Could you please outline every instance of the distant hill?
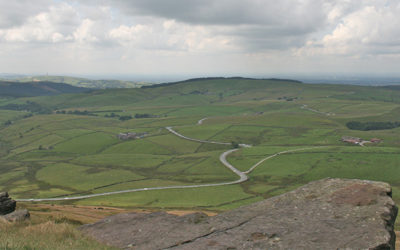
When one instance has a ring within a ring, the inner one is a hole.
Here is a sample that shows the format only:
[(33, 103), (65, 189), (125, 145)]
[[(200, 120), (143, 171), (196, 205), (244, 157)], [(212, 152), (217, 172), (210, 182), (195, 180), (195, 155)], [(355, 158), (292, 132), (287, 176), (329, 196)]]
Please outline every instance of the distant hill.
[(7, 81), (0, 81), (0, 96), (15, 97), (23, 97), (44, 96), (48, 96), (61, 94), (72, 93), (80, 93), (90, 91), (87, 88), (77, 87), (62, 83), (46, 82), (27, 82), (23, 83)]
[(20, 82), (35, 82), (39, 81), (54, 82), (63, 83), (78, 87), (91, 88), (97, 89), (116, 88), (135, 88), (140, 87), (145, 85), (149, 85), (149, 83), (141, 82), (124, 81), (118, 80), (94, 80), (83, 78), (64, 76), (30, 76), (28, 77), (13, 78), (9, 80)]
[[(44, 98), (35, 98), (35, 102), (48, 106), (60, 108), (79, 107), (116, 106), (138, 104), (149, 107), (154, 106), (189, 105), (209, 105), (215, 103), (232, 103), (240, 101), (256, 100), (266, 98), (296, 98), (306, 88), (319, 90), (320, 86), (315, 84), (304, 84), (296, 81), (286, 80), (273, 80), (242, 78), (237, 77), (235, 78), (211, 78), (195, 79), (178, 82), (162, 84), (158, 84), (151, 87), (134, 88), (126, 89), (100, 89), (94, 90), (87, 94), (81, 95), (48, 97)], [(324, 86), (320, 88), (328, 88)]]
[(393, 90), (400, 91), (400, 85), (389, 85), (387, 86), (382, 87), (388, 89)]
[(272, 78), (266, 79), (247, 78), (245, 77), (206, 77), (202, 78), (194, 78), (186, 80), (175, 82), (159, 83), (161, 84), (145, 85), (140, 88), (155, 88), (164, 86), (177, 85), (175, 84), (186, 83), (196, 82), (209, 81), (228, 80), (251, 80), (249, 81), (256, 80), (267, 80), (279, 82), (279, 81), (283, 82), (302, 83), (302, 82), (297, 80), (283, 79)]

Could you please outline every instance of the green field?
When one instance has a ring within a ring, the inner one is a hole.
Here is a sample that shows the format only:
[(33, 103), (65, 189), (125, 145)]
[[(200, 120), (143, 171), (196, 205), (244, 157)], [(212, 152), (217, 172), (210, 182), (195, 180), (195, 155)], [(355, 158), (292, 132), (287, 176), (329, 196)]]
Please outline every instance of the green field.
[[(393, 186), (395, 202), (400, 202), (400, 129), (365, 131), (349, 130), (345, 124), (350, 121), (400, 121), (400, 91), (383, 88), (339, 85), (312, 85), (289, 81), (234, 79), (209, 79), (185, 82), (153, 88), (96, 90), (89, 93), (12, 99), (0, 99), (0, 107), (10, 103), (21, 103), (31, 101), (53, 110), (53, 114), (35, 114), (26, 118), (27, 111), (0, 110), (0, 190), (6, 190), (15, 198), (48, 198), (67, 195), (92, 194), (138, 188), (229, 182), (238, 178), (219, 161), (219, 155), (232, 147), (228, 145), (214, 145), (185, 140), (167, 132), (165, 126), (173, 126), (176, 131), (191, 138), (229, 143), (233, 142), (251, 144), (252, 148), (242, 148), (228, 157), (228, 161), (240, 170), (245, 171), (262, 159), (279, 152), (296, 149), (314, 147), (318, 148), (278, 155), (264, 162), (250, 174), (248, 182), (227, 186), (145, 191), (92, 198), (82, 200), (57, 202), (65, 204), (101, 205), (121, 207), (157, 209), (200, 209), (214, 211), (223, 211), (286, 192), (311, 181), (329, 177), (355, 178), (389, 182)], [(351, 136), (365, 139), (378, 138), (384, 141), (362, 147), (341, 142), (342, 136)], [(119, 140), (116, 135), (122, 132), (148, 133), (144, 138), (132, 140)], [(153, 118), (141, 118), (122, 121), (115, 117), (107, 117), (112, 113), (121, 116), (140, 114), (150, 114)], [(55, 114), (57, 110), (85, 110), (95, 115)], [(200, 126), (198, 120), (207, 117)]]

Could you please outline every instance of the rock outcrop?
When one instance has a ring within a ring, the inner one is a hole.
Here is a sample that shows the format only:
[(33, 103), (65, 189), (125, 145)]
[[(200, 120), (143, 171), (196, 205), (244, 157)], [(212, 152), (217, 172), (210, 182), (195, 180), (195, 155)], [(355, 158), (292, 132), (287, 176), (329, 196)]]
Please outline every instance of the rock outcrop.
[(22, 221), (30, 218), (30, 214), (29, 214), (28, 210), (24, 209), (20, 210), (15, 210), (16, 208), (16, 201), (11, 199), (8, 194), (7, 192), (4, 192), (0, 193), (0, 218), (10, 222), (13, 222)]
[(134, 213), (120, 214), (109, 217), (93, 224), (82, 226), (81, 230), (102, 242), (121, 248), (146, 249), (297, 249), (394, 249), (395, 237), (393, 227), (397, 212), (397, 208), (391, 198), (391, 188), (387, 183), (357, 180), (325, 179), (310, 183), (291, 192), (211, 217), (201, 213), (197, 213), (184, 216), (177, 216), (162, 212), (146, 214)]
[(1, 192), (0, 195), (0, 215), (5, 215), (14, 212), (16, 207), (16, 201), (12, 200), (9, 196), (7, 192)]

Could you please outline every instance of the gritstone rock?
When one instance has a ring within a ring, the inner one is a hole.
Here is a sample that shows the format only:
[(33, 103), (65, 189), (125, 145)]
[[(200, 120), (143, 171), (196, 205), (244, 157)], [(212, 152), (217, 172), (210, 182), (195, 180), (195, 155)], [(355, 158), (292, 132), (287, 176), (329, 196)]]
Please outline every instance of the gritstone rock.
[(2, 217), (6, 220), (10, 222), (17, 222), (27, 220), (30, 218), (30, 214), (28, 210), (26, 209), (20, 209), (22, 210), (17, 210), (11, 213), (4, 216)]
[(15, 212), (16, 205), (16, 201), (12, 200), (9, 196), (7, 192), (4, 192), (0, 193), (0, 215), (5, 215), (13, 212), (14, 210)]
[(96, 223), (82, 226), (81, 230), (100, 241), (120, 248), (147, 249), (305, 249), (394, 249), (395, 237), (393, 227), (397, 213), (397, 208), (391, 197), (391, 188), (387, 183), (357, 180), (331, 179), (330, 178), (310, 183), (291, 192), (211, 217), (201, 213), (182, 216), (178, 216), (160, 212), (147, 214), (139, 213), (118, 214), (104, 219)]

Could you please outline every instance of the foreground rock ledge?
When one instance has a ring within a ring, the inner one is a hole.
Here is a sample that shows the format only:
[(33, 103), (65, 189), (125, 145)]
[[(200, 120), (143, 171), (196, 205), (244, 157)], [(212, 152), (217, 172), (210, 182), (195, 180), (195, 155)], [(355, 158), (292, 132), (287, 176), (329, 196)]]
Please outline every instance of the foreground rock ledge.
[(310, 183), (291, 192), (211, 217), (201, 213), (197, 213), (184, 216), (178, 216), (161, 212), (148, 214), (138, 213), (119, 214), (107, 218), (93, 224), (81, 226), (81, 230), (102, 242), (121, 248), (148, 249), (298, 249), (394, 249), (395, 237), (393, 227), (397, 213), (397, 208), (391, 198), (391, 188), (387, 183), (357, 180), (331, 179), (325, 179)]

